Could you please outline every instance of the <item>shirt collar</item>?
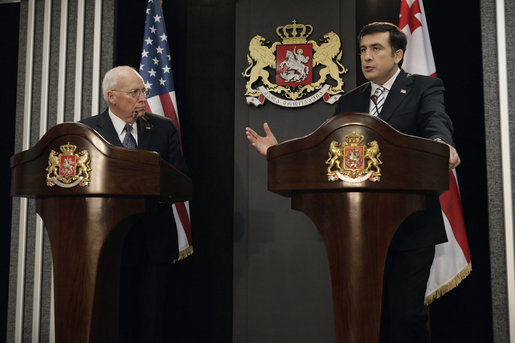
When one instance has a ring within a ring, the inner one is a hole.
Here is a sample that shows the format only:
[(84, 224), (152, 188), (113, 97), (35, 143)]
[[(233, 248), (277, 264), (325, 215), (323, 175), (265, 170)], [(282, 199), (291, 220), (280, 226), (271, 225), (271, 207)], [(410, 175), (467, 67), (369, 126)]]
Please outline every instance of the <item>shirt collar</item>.
[[(116, 132), (121, 140), (125, 137), (125, 128), (126, 122), (124, 121), (113, 113), (109, 107), (108, 112)], [(133, 130), (131, 132), (137, 143), (138, 141), (138, 132), (136, 122), (131, 123)]]
[[(386, 82), (382, 85), (383, 89), (384, 87), (387, 93), (391, 88), (396, 79), (396, 78), (399, 74), (401, 69), (399, 67), (398, 69), (394, 75)], [(374, 94), (377, 88), (381, 86), (371, 81), (371, 85), (372, 89), (371, 90), (371, 94)]]
[(113, 113), (110, 108), (109, 108), (108, 112), (111, 120), (118, 135), (121, 135), (124, 131), (126, 123), (125, 121), (124, 121)]

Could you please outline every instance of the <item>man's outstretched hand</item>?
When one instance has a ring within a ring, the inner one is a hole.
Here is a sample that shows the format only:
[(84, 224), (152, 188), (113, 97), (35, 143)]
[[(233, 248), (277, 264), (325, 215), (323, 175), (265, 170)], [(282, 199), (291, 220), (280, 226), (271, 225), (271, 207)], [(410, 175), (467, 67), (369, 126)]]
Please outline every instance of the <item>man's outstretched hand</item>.
[(266, 121), (263, 126), (266, 136), (261, 136), (252, 129), (246, 126), (246, 135), (251, 145), (255, 148), (257, 152), (264, 156), (266, 156), (267, 151), (269, 147), (278, 144), (278, 143), (274, 135), (270, 129)]

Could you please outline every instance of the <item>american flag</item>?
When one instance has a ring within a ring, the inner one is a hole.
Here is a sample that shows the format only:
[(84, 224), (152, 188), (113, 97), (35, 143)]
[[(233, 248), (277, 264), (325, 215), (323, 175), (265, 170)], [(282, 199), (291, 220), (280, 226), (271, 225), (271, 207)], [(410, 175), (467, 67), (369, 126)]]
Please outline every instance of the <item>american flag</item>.
[[(171, 119), (176, 127), (180, 137), (180, 128), (175, 91), (171, 66), (171, 59), (164, 19), (159, 1), (149, 0), (147, 6), (143, 44), (139, 72), (142, 77), (149, 92), (147, 96), (147, 112), (159, 114)], [(178, 260), (182, 259), (188, 256), (193, 252), (191, 236), (191, 231), (189, 211), (189, 205), (187, 201), (183, 203), (174, 203), (173, 210), (178, 232)]]
[[(472, 271), (471, 256), (466, 233), (456, 172), (454, 168), (450, 174), (449, 185), (449, 190), (440, 196), (440, 201), (444, 223), (448, 239), (448, 242), (436, 245), (434, 258), (426, 290), (425, 299), (426, 305), (457, 286)], [(401, 6), (399, 24), (399, 28), (407, 35), (408, 43), (402, 67), (406, 72), (436, 77), (436, 71), (424, 9), (422, 0), (401, 0)]]

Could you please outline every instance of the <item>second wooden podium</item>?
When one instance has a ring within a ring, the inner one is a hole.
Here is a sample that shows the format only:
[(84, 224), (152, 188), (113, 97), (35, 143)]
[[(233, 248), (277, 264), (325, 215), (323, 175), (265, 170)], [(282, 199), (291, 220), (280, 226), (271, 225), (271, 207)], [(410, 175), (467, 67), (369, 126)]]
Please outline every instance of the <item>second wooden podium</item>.
[(332, 282), (333, 306), (337, 343), (378, 343), (379, 339), (383, 270), (389, 244), (397, 228), (408, 215), (425, 208), (426, 195), (435, 195), (448, 188), (449, 173), (448, 168), (449, 149), (446, 145), (425, 139), (405, 135), (398, 132), (381, 120), (367, 114), (345, 113), (331, 118), (312, 134), (302, 138), (291, 140), (270, 148), (267, 153), (268, 165), (268, 190), (292, 197), (292, 208), (303, 212), (314, 222), (321, 234), (327, 251)]

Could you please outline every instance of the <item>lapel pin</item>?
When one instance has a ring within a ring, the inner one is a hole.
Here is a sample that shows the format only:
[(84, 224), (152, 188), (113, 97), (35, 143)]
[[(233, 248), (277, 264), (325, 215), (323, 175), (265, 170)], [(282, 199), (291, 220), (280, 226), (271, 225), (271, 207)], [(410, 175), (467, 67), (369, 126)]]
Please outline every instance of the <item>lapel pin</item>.
[(401, 89), (400, 92), (402, 94), (406, 94), (406, 90), (405, 89)]

